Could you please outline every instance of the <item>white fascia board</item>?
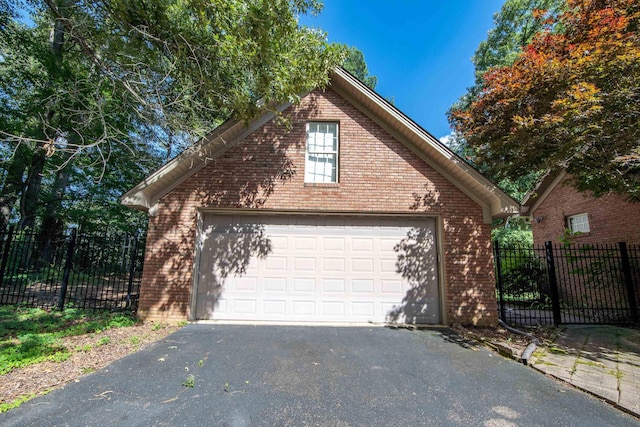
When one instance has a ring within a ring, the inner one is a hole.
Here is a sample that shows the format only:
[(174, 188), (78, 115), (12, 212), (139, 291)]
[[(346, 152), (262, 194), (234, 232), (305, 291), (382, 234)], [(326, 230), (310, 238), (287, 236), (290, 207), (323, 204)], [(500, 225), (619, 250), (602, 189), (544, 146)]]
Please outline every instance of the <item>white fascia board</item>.
[(533, 215), (535, 211), (544, 201), (562, 180), (564, 180), (567, 174), (566, 170), (562, 170), (553, 180), (549, 186), (543, 191), (541, 195), (538, 196), (532, 206), (528, 210), (529, 217)]
[(133, 192), (129, 192), (120, 198), (120, 203), (128, 207), (147, 212), (150, 206), (149, 202), (143, 190), (141, 191)]
[[(215, 130), (192, 148), (182, 153), (172, 160), (164, 165), (122, 196), (121, 203), (132, 208), (148, 211), (158, 200), (184, 181), (204, 167), (208, 162), (216, 158), (227, 150), (243, 140), (276, 116), (275, 112), (268, 112), (247, 125), (239, 121), (233, 124), (218, 135), (215, 135)], [(275, 110), (281, 113), (293, 104), (286, 103), (278, 106)]]
[[(369, 107), (364, 105), (353, 96), (338, 85), (332, 87), (353, 104), (361, 106), (361, 111), (375, 121), (395, 138), (402, 142), (431, 167), (450, 181), (459, 189), (482, 207), (484, 220), (490, 223), (492, 217), (502, 217), (519, 213), (521, 210), (520, 205), (489, 180), (461, 159), (443, 144), (362, 83), (338, 68), (334, 73), (349, 86), (357, 90), (379, 109), (390, 116), (397, 124), (388, 123)], [(460, 170), (484, 189), (482, 196), (471, 190), (453, 174), (445, 165), (451, 165)], [(424, 149), (409, 141), (398, 130), (398, 126), (402, 126), (407, 129), (423, 143), (429, 146), (435, 152), (427, 154)]]

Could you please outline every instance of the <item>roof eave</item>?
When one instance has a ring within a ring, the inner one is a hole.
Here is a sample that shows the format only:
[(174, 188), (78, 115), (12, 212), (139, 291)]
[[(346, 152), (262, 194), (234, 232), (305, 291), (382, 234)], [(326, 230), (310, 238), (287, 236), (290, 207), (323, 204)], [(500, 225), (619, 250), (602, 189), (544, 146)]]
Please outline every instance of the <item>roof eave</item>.
[[(505, 193), (498, 187), (453, 152), (436, 138), (405, 115), (398, 109), (347, 72), (339, 68), (332, 73), (331, 86), (343, 96), (347, 97), (352, 102), (365, 107), (362, 111), (410, 148), (431, 166), (448, 179), (466, 194), (483, 207), (485, 222), (490, 222), (491, 218), (500, 218), (517, 214), (522, 211), (520, 204)], [(460, 176), (468, 176), (467, 182), (461, 181)], [(476, 188), (469, 188), (470, 183), (474, 184)]]
[[(209, 162), (213, 160), (263, 125), (275, 117), (276, 112), (270, 111), (248, 124), (235, 119), (229, 119), (195, 144), (192, 148), (188, 149), (158, 169), (122, 196), (120, 200), (121, 204), (139, 210), (148, 211), (162, 197), (185, 180), (197, 172)], [(282, 112), (292, 104), (286, 103), (275, 107), (275, 111)]]
[(547, 171), (543, 177), (538, 182), (535, 188), (526, 194), (522, 201), (522, 205), (527, 215), (533, 215), (533, 213), (544, 201), (558, 184), (566, 178), (567, 174), (566, 170), (563, 169), (559, 171)]
[[(521, 212), (521, 206), (509, 196), (429, 133), (410, 119), (391, 104), (343, 69), (339, 68), (332, 72), (330, 86), (351, 102), (360, 107), (361, 111), (375, 121), (482, 207), (485, 222), (491, 222), (491, 219), (513, 215)], [(122, 196), (121, 203), (127, 206), (147, 212), (155, 205), (159, 199), (218, 156), (275, 117), (275, 113), (267, 113), (247, 125), (238, 121), (231, 119), (221, 125), (200, 141), (191, 149), (179, 155), (159, 169)], [(276, 111), (282, 112), (292, 104), (277, 106)]]

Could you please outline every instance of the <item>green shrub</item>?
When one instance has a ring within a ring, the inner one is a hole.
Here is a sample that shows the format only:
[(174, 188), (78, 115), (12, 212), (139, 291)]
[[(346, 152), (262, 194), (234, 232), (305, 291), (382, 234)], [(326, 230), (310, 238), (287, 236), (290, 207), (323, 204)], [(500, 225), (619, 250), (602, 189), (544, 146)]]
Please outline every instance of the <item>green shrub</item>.
[(505, 295), (518, 298), (526, 298), (530, 300), (544, 301), (549, 294), (547, 273), (545, 261), (539, 257), (530, 245), (522, 247), (511, 247), (501, 248), (501, 256), (500, 263), (502, 283), (502, 290)]
[[(73, 307), (67, 307), (63, 310), (48, 311), (37, 308), (30, 308), (19, 306), (0, 306), (0, 375), (7, 373), (13, 369), (47, 361), (62, 361), (70, 357), (71, 351), (62, 344), (62, 338), (99, 332), (107, 329), (130, 326), (136, 324), (136, 319), (131, 316), (121, 313), (97, 312), (87, 311)], [(110, 342), (109, 337), (104, 337), (99, 340), (97, 345), (104, 345)], [(89, 345), (73, 350), (80, 351), (90, 351), (93, 346)]]

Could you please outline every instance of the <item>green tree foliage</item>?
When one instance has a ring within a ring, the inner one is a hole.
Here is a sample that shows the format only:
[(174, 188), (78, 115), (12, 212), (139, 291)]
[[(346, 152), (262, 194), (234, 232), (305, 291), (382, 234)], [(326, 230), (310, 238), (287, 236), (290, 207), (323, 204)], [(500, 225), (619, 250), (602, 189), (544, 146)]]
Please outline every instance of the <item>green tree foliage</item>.
[(355, 47), (350, 46), (346, 48), (346, 57), (342, 67), (356, 77), (372, 90), (375, 90), (375, 86), (377, 85), (377, 77), (370, 75), (363, 53)]
[[(506, 0), (500, 11), (494, 15), (494, 27), (489, 31), (486, 39), (480, 43), (472, 59), (475, 69), (475, 83), (451, 108), (448, 113), (450, 124), (455, 125), (454, 115), (461, 111), (467, 111), (482, 92), (485, 74), (491, 70), (513, 64), (533, 38), (536, 33), (547, 28), (549, 17), (557, 16), (565, 6), (565, 0)], [(484, 174), (496, 182), (500, 188), (517, 200), (521, 200), (534, 185), (540, 175), (539, 171), (531, 170), (519, 175), (506, 176), (497, 174), (490, 164), (485, 161), (482, 155), (485, 148), (468, 143), (465, 134), (455, 127), (450, 139), (452, 149)], [(518, 220), (498, 220), (492, 232), (492, 238), (502, 246), (533, 244), (530, 225)]]
[(299, 94), (328, 82), (328, 71), (344, 60), (343, 47), (327, 44), (324, 32), (298, 26), (297, 15), (319, 11), (321, 4), (315, 0), (30, 0), (18, 10), (12, 3), (0, 0), (0, 203), (0, 227), (17, 218), (24, 228), (50, 220), (59, 227), (64, 213), (76, 212), (74, 222), (80, 222), (81, 212), (94, 212), (97, 208), (87, 206), (95, 196), (98, 203), (116, 204), (114, 197), (133, 185), (169, 155), (191, 144), (233, 113), (240, 120), (248, 120), (280, 103), (297, 101)]
[(507, 0), (499, 12), (494, 15), (494, 23), (495, 27), (488, 32), (487, 39), (480, 43), (472, 59), (475, 66), (476, 83), (481, 83), (486, 72), (495, 67), (507, 66), (513, 64), (522, 51), (539, 31), (543, 30), (548, 22), (547, 17), (558, 15), (565, 6), (565, 0)]
[[(556, 16), (566, 7), (565, 0), (506, 0), (500, 11), (494, 15), (494, 27), (488, 32), (487, 39), (481, 42), (472, 58), (475, 69), (475, 83), (451, 108), (448, 113), (450, 123), (454, 124), (453, 112), (466, 111), (481, 93), (484, 82), (484, 74), (493, 69), (511, 65), (521, 54), (523, 50), (538, 32), (545, 29), (549, 22), (547, 18)], [(520, 175), (504, 176), (498, 176), (488, 163), (484, 162), (482, 155), (483, 148), (468, 144), (463, 134), (454, 128), (452, 138), (456, 143), (453, 150), (477, 168), (497, 182), (500, 187), (517, 200), (521, 200), (532, 187), (539, 176), (539, 172), (534, 170)]]
[(634, 0), (569, 0), (567, 11), (549, 20), (549, 26), (559, 27), (561, 31), (540, 31), (512, 65), (493, 69), (485, 74), (482, 94), (465, 110), (452, 111), (452, 119), (455, 127), (496, 175), (502, 177), (521, 176), (531, 171), (564, 168), (569, 172), (577, 189), (590, 192), (597, 196), (612, 191), (625, 195), (632, 201), (640, 201), (640, 32), (640, 3)]
[(468, 108), (471, 102), (475, 100), (482, 89), (484, 74), (493, 68), (512, 65), (518, 57), (539, 31), (543, 30), (548, 22), (547, 17), (557, 16), (566, 6), (565, 0), (506, 0), (500, 11), (493, 15), (494, 27), (488, 32), (487, 39), (480, 43), (472, 58), (475, 69), (475, 82), (452, 108), (458, 110)]
[(492, 240), (497, 242), (502, 247), (530, 247), (533, 243), (533, 237), (531, 232), (531, 228), (525, 218), (521, 217), (511, 217), (492, 230)]
[(0, 0), (0, 30), (4, 30), (11, 19), (15, 17), (17, 13), (16, 10), (17, 5), (12, 2), (8, 0)]

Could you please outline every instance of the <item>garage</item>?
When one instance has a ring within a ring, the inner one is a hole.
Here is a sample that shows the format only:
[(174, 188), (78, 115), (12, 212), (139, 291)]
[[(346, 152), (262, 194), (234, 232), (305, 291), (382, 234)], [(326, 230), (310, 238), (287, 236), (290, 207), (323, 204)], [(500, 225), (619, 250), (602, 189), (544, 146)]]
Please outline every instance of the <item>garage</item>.
[(491, 235), (491, 221), (520, 213), (520, 205), (403, 113), (342, 69), (335, 69), (326, 88), (313, 89), (294, 104), (278, 106), (281, 115), (270, 111), (248, 122), (233, 117), (139, 183), (122, 197), (122, 204), (147, 212), (149, 220), (138, 316), (149, 321), (178, 321), (204, 319), (279, 322), (305, 322), (344, 323), (379, 322), (495, 325), (497, 318)]
[(205, 213), (201, 215), (196, 255), (195, 300), (192, 304), (192, 318), (237, 321), (373, 323), (390, 322), (425, 324), (441, 323), (435, 217), (317, 215), (232, 215)]

